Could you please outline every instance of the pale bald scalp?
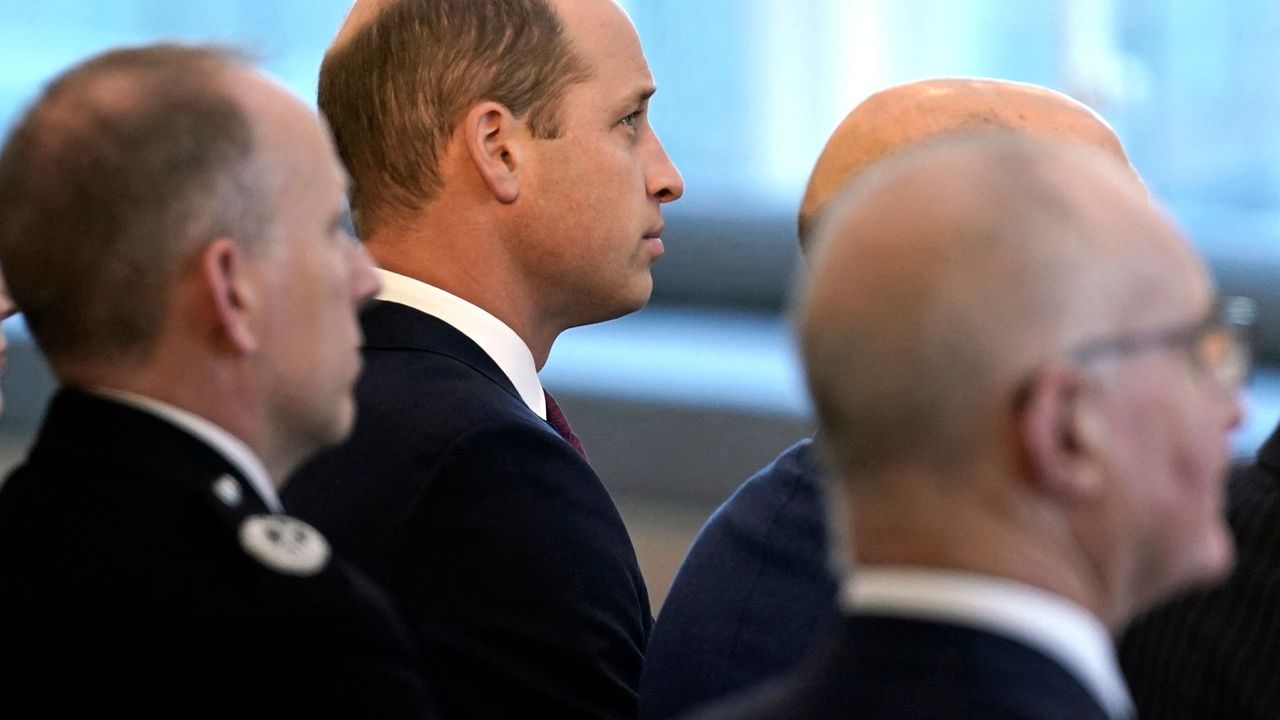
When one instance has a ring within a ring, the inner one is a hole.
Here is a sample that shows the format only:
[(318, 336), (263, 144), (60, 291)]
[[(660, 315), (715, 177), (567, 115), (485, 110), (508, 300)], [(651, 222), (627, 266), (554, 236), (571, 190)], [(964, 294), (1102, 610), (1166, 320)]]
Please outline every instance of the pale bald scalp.
[(1118, 138), (1108, 124), (1091, 108), (1057, 91), (1027, 83), (981, 78), (935, 78), (889, 87), (870, 96), (853, 109), (832, 134), (815, 165), (802, 202), (797, 223), (802, 250), (807, 247), (815, 218), (848, 180), (873, 163), (921, 141), (949, 133), (983, 130), (1006, 130), (1045, 138), (1071, 140), (1091, 145), (1128, 166), (1128, 159)]
[(844, 476), (872, 477), (878, 469), (903, 462), (956, 471), (991, 445), (1002, 415), (1012, 407), (1018, 386), (1039, 364), (1080, 340), (1116, 332), (1124, 325), (1150, 322), (1139, 300), (1172, 278), (1207, 283), (1201, 266), (1179, 234), (1111, 155), (1084, 145), (1042, 141), (1024, 134), (988, 133), (953, 135), (920, 144), (864, 173), (833, 201), (816, 229), (811, 284), (801, 299), (799, 327), (811, 392)]

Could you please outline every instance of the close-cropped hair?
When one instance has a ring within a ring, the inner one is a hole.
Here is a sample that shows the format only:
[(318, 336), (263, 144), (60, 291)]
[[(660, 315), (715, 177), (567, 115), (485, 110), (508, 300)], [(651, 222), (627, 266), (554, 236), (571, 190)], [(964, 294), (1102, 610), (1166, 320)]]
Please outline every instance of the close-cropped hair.
[(444, 185), (441, 164), (449, 140), (466, 110), (483, 101), (496, 101), (526, 123), (535, 137), (549, 139), (561, 136), (559, 105), (566, 88), (590, 77), (590, 70), (572, 48), (557, 14), (546, 0), (394, 0), (374, 20), (329, 52), (321, 66), (318, 96), (319, 109), (331, 125), (339, 152), (352, 179), (351, 202), (356, 231), (365, 236), (378, 223), (418, 210), (436, 197)]
[(253, 166), (254, 142), (251, 122), (227, 85), (230, 70), (245, 66), (241, 55), (223, 48), (158, 45), (106, 52), (68, 70), (50, 84), (14, 128), (0, 157), (0, 257), (14, 298), (36, 340), (52, 362), (140, 358), (152, 346), (161, 325), (175, 277), (197, 249), (216, 237), (229, 236), (250, 243), (269, 227)]

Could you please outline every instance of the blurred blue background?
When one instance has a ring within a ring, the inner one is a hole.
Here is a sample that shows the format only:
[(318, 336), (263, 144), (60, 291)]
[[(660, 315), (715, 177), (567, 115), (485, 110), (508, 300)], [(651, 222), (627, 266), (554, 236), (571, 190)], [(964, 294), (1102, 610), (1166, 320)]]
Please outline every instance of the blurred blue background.
[[(630, 522), (659, 599), (670, 571), (701, 519), (751, 471), (812, 429), (784, 318), (790, 288), (799, 271), (793, 221), (807, 176), (828, 134), (857, 101), (885, 85), (929, 76), (980, 75), (1035, 82), (1062, 90), (1093, 106), (1117, 128), (1135, 165), (1204, 252), (1225, 292), (1253, 295), (1261, 304), (1258, 343), (1263, 365), (1280, 361), (1280, 157), (1280, 102), (1275, 75), (1280, 63), (1280, 3), (1266, 0), (795, 0), (627, 0), (660, 88), (652, 106), (653, 122), (688, 182), (684, 199), (668, 208), (667, 254), (655, 269), (656, 289), (651, 307), (631, 317), (564, 334), (544, 372)], [(115, 45), (168, 40), (228, 42), (248, 49), (267, 71), (312, 103), (319, 60), (351, 0), (45, 0), (39, 3), (0, 0), (0, 125), (7, 128), (49, 77), (90, 53)], [(15, 345), (4, 384), (10, 410), (0, 422), (0, 462), (14, 463), (38, 421), (51, 384), (18, 319), (4, 325)], [(1250, 387), (1251, 419), (1235, 438), (1239, 454), (1251, 453), (1280, 416), (1280, 379), (1264, 366)]]

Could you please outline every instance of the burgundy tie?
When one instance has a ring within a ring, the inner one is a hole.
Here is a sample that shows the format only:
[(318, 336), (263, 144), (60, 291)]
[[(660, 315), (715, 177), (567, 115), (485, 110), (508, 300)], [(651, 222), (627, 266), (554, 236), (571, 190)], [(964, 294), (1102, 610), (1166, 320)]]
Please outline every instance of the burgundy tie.
[(549, 392), (544, 390), (547, 412), (547, 419), (549, 423), (585, 460), (587, 455), (579, 439), (572, 430), (566, 418), (558, 404)]

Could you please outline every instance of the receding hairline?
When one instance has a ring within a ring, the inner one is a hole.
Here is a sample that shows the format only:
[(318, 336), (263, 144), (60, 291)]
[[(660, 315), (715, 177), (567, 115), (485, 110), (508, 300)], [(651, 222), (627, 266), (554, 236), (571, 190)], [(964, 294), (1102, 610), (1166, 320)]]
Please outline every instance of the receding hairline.
[(5, 145), (6, 192), (26, 205), (4, 230), (4, 256), (15, 296), (22, 296), (32, 333), (55, 367), (99, 361), (108, 355), (123, 363), (139, 358), (153, 346), (164, 312), (156, 298), (194, 240), (209, 231), (257, 236), (255, 231), (237, 232), (259, 222), (256, 210), (245, 210), (253, 190), (243, 191), (244, 161), (254, 157), (255, 131), (253, 114), (237, 94), (239, 71), (253, 72), (244, 54), (227, 47), (158, 44), (114, 49), (84, 60), (54, 77), (20, 119)]
[(330, 123), (338, 150), (353, 179), (350, 195), (355, 226), (363, 239), (372, 240), (382, 228), (402, 224), (440, 196), (447, 184), (445, 156), (467, 111), (488, 100), (509, 109), (539, 140), (559, 137), (563, 130), (562, 97), (571, 86), (590, 80), (595, 72), (558, 7), (547, 0), (506, 0), (483, 4), (470, 0), (361, 0), (351, 12), (321, 64), (317, 105)]
[(190, 46), (164, 44), (160, 45), (119, 48), (94, 57), (73, 66), (54, 79), (29, 109), (30, 117), (43, 122), (68, 118), (79, 112), (110, 113), (128, 113), (145, 106), (152, 99), (151, 88), (175, 75), (190, 79), (188, 71), (194, 66), (207, 70), (201, 79), (208, 90), (240, 104), (234, 95), (235, 83), (229, 81), (238, 70), (252, 71), (251, 58), (238, 48), (218, 45)]
[(355, 0), (326, 51), (326, 55), (335, 52), (339, 52), (346, 47), (356, 38), (373, 26), (382, 14), (402, 0)]

